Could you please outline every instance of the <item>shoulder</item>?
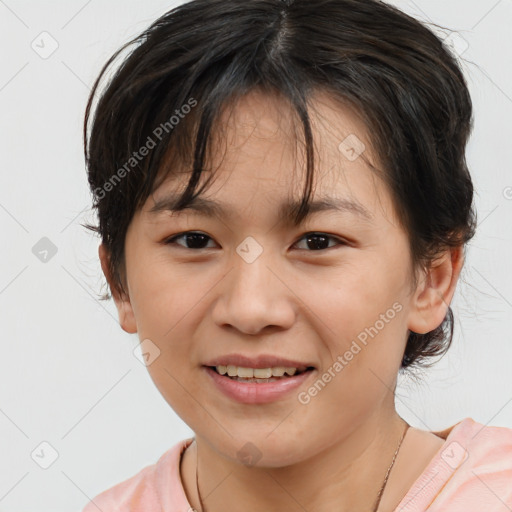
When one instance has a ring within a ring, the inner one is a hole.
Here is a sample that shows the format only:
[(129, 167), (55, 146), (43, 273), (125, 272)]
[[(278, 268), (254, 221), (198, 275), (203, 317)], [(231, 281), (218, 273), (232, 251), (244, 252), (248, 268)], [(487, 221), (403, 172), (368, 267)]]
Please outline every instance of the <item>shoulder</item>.
[(439, 473), (448, 476), (442, 488), (428, 510), (434, 512), (445, 510), (462, 511), (479, 509), (488, 512), (497, 512), (512, 506), (512, 429), (507, 427), (489, 426), (480, 423), (470, 418), (465, 419), (441, 433), (447, 434), (445, 443), (434, 460), (436, 469)]
[(475, 510), (484, 510), (488, 512), (501, 512), (508, 509), (512, 511), (512, 429), (507, 427), (487, 426), (468, 417), (442, 431), (432, 433), (445, 440), (425, 470), (416, 481), (397, 507), (395, 512), (464, 512)]
[(181, 455), (193, 439), (186, 439), (178, 442), (161, 456), (156, 463), (147, 466), (131, 477), (102, 492), (92, 499), (85, 507), (82, 512), (124, 512), (145, 512), (149, 510), (153, 512), (174, 512), (174, 505), (180, 503), (177, 509), (187, 511), (183, 506), (184, 493), (179, 474), (179, 464)]
[[(446, 486), (445, 493), (447, 497), (445, 501), (462, 504), (469, 510), (476, 508), (490, 512), (499, 511), (512, 506), (512, 429), (504, 427), (487, 426), (468, 418), (459, 424), (459, 428), (445, 448), (443, 455), (447, 461), (452, 460), (456, 467), (456, 471)], [(440, 499), (440, 506), (443, 506)]]
[(466, 418), (450, 429), (446, 429), (449, 433), (444, 444), (442, 454), (448, 464), (452, 458), (452, 464), (463, 473), (476, 473), (478, 468), (489, 467), (507, 472), (512, 471), (512, 428), (484, 425), (470, 418)]
[(99, 509), (103, 512), (111, 512), (116, 511), (123, 512), (142, 511), (145, 507), (149, 507), (153, 510), (160, 512), (161, 510), (157, 493), (154, 485), (155, 465), (151, 465), (144, 468), (133, 476), (125, 480), (102, 492), (91, 500), (84, 508), (82, 512), (98, 512)]

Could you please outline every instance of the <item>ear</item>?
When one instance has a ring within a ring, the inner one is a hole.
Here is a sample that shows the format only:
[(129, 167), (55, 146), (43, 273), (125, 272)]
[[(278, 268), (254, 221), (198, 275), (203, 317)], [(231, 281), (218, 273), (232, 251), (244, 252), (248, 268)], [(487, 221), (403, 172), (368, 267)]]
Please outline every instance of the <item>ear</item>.
[(133, 310), (130, 301), (129, 296), (121, 293), (116, 287), (110, 274), (109, 267), (110, 253), (103, 244), (100, 244), (98, 251), (101, 264), (102, 270), (107, 280), (118, 311), (119, 318), (119, 322), (123, 330), (131, 334), (138, 332)]
[(408, 329), (419, 334), (424, 334), (436, 329), (441, 324), (445, 317), (454, 294), (459, 275), (462, 268), (464, 259), (463, 248), (459, 246), (447, 250), (433, 262), (430, 268), (419, 284), (414, 294), (409, 315)]

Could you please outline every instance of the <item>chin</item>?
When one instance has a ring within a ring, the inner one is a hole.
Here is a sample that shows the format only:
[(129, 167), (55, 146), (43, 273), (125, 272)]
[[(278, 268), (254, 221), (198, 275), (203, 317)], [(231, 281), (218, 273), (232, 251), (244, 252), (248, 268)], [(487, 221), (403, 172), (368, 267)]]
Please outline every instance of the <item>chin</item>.
[(223, 452), (224, 456), (247, 467), (268, 468), (276, 468), (289, 466), (301, 462), (304, 456), (302, 451), (298, 450), (297, 441), (298, 437), (284, 431), (278, 433), (278, 429), (269, 436), (268, 433), (273, 429), (258, 429), (253, 436), (247, 430), (238, 436), (233, 432), (233, 437), (225, 440), (225, 445), (218, 450)]

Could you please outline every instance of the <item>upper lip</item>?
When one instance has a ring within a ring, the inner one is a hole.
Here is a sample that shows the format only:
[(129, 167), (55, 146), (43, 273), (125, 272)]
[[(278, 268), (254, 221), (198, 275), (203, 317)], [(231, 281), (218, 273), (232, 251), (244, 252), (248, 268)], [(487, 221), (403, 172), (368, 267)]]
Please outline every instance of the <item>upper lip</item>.
[(251, 357), (240, 354), (231, 354), (227, 355), (221, 356), (212, 359), (203, 364), (206, 366), (226, 366), (231, 365), (240, 367), (255, 368), (288, 367), (288, 368), (293, 367), (299, 370), (303, 370), (314, 366), (311, 364), (267, 354), (263, 354)]

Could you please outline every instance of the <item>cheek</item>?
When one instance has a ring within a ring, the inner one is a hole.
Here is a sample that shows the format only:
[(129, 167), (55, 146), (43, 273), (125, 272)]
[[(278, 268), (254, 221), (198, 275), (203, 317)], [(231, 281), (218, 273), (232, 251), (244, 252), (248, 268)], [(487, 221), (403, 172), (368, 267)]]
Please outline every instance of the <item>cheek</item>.
[(334, 330), (353, 334), (354, 330), (360, 329), (372, 324), (396, 302), (402, 300), (404, 276), (397, 266), (390, 268), (383, 259), (370, 255), (363, 255), (349, 265), (345, 265), (341, 268), (330, 269), (322, 276), (316, 275), (314, 279), (309, 279), (300, 293), (307, 298), (304, 303), (311, 304), (311, 309), (320, 316), (325, 323)]
[(179, 324), (188, 314), (192, 314), (199, 305), (204, 294), (213, 284), (209, 284), (207, 276), (198, 283), (189, 267), (172, 264), (161, 256), (152, 257), (144, 256), (142, 253), (134, 256), (132, 268), (129, 270), (131, 303), (136, 317), (140, 336), (147, 336), (151, 334), (166, 339), (173, 334), (174, 326)]
[(168, 346), (157, 360), (147, 367), (150, 376), (155, 386), (158, 390), (160, 394), (176, 414), (188, 425), (194, 425), (207, 424), (212, 420), (208, 416), (204, 408), (204, 404), (202, 398), (204, 392), (196, 383), (196, 379), (192, 376), (190, 365), (187, 365), (179, 353), (179, 346)]
[[(407, 330), (405, 319), (405, 276), (398, 265), (391, 269), (383, 259), (369, 258), (362, 262), (360, 267), (355, 265), (350, 269), (346, 269), (317, 289), (319, 300), (311, 309), (318, 313), (321, 322), (315, 322), (328, 348), (332, 363), (340, 356), (344, 374), (351, 374), (352, 380), (346, 380), (357, 388), (363, 373), (366, 379), (371, 368), (377, 373), (389, 374), (397, 370), (405, 344), (405, 338)], [(364, 271), (368, 267), (374, 271)]]

